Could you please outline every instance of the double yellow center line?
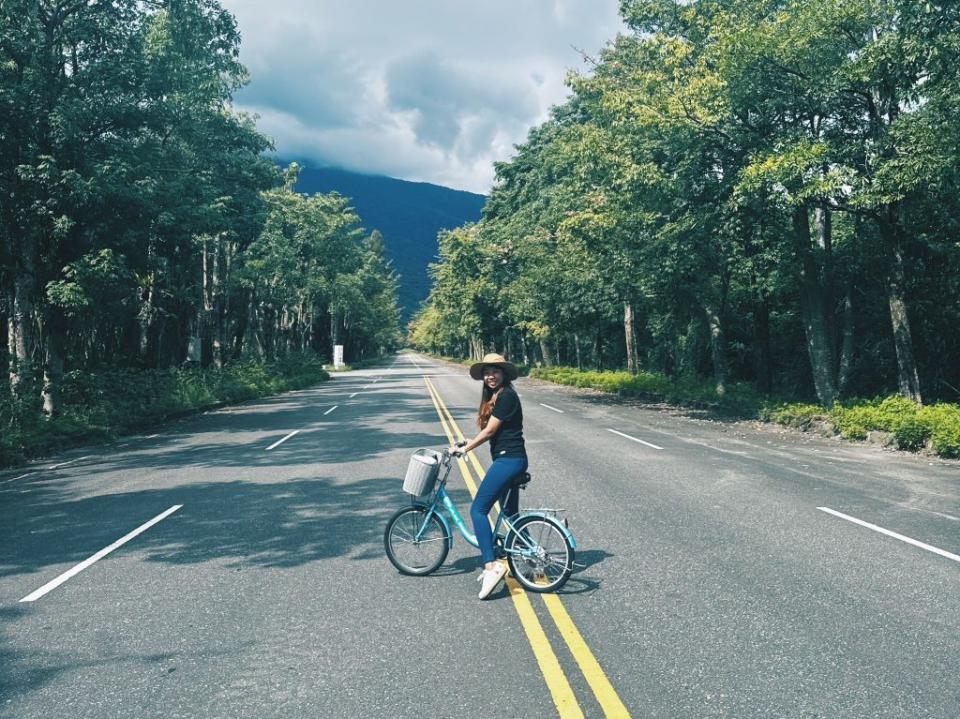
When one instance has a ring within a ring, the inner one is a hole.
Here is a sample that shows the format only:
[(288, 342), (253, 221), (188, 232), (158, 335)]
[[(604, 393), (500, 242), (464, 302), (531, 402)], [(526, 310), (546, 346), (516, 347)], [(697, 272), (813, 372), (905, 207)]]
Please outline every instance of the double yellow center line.
[[(531, 603), (529, 596), (511, 576), (506, 580), (513, 603), (560, 716), (564, 719), (583, 718), (584, 714)], [(542, 597), (548, 611), (602, 709), (606, 717), (630, 717), (629, 713), (570, 617), (558, 596), (554, 594), (543, 594)], [(431, 380), (423, 377), (445, 433), (451, 443), (466, 439)], [(476, 495), (477, 485), (471, 472), (471, 464), (478, 480), (486, 473), (474, 454), (469, 453), (470, 465), (464, 458), (458, 458), (459, 468), (472, 497)]]

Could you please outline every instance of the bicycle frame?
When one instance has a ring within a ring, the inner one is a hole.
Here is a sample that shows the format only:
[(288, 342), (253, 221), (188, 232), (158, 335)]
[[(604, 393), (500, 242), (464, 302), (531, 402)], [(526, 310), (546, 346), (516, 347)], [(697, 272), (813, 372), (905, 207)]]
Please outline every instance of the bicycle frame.
[[(448, 539), (448, 547), (453, 548), (453, 533), (446, 514), (451, 517), (458, 532), (472, 546), (480, 548), (475, 534), (470, 531), (459, 511), (447, 492), (445, 486), (452, 468), (449, 456), (445, 456), (443, 477), (437, 480), (437, 487), (429, 504), (423, 524), (415, 537), (415, 541), (420, 541), (429, 524), (431, 516), (436, 515), (443, 525)], [(501, 507), (492, 531), (495, 539), (517, 530)], [(519, 534), (520, 538), (526, 546), (524, 550), (510, 552), (522, 556), (528, 553), (536, 554), (537, 547), (529, 542), (523, 535)], [(548, 512), (542, 510), (522, 511), (517, 517), (535, 516), (548, 517)], [(576, 547), (575, 540), (566, 527), (562, 525), (562, 529), (570, 541), (572, 547)], [(507, 525), (504, 535), (500, 535), (501, 525)], [(516, 487), (508, 491), (520, 491)], [(504, 552), (511, 551), (502, 546)]]

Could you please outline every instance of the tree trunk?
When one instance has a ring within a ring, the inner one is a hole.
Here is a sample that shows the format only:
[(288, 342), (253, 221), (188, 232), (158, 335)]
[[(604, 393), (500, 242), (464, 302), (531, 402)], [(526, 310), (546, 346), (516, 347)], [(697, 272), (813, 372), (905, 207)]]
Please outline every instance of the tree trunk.
[(22, 255), (15, 274), (10, 302), (10, 313), (8, 321), (8, 340), (9, 378), (11, 393), (16, 398), (21, 391), (23, 383), (31, 369), (31, 355), (33, 347), (32, 324), (34, 317), (34, 305), (33, 301), (35, 282), (33, 258), (32, 260), (34, 242), (24, 239), (21, 247)]
[(636, 342), (634, 328), (634, 317), (632, 305), (629, 301), (624, 303), (624, 331), (627, 362), (627, 370), (632, 374), (637, 374), (638, 370), (636, 354)]
[(582, 362), (580, 342), (579, 336), (576, 332), (573, 335), (573, 340), (575, 348), (577, 367), (578, 370), (582, 371)]
[(224, 362), (224, 318), (222, 273), (224, 264), (223, 257), (223, 241), (218, 235), (213, 243), (210, 300), (209, 320), (211, 332), (212, 363), (215, 368), (222, 369)]
[(257, 338), (261, 356), (264, 361), (271, 362), (275, 359), (274, 332), (274, 316), (275, 312), (271, 303), (260, 303), (257, 313), (258, 326)]
[(919, 404), (922, 402), (918, 373), (912, 347), (912, 338), (903, 286), (903, 278), (902, 258), (897, 255), (895, 268), (888, 282), (888, 298), (898, 366), (898, 381), (900, 394)]
[(838, 395), (842, 395), (848, 385), (851, 370), (854, 348), (854, 317), (852, 301), (852, 289), (848, 286), (845, 293), (842, 317), (842, 328), (840, 344), (840, 353), (837, 372), (837, 385)]
[(137, 324), (139, 332), (138, 351), (138, 357), (142, 365), (149, 367), (157, 367), (157, 351), (155, 333), (155, 325), (157, 317), (157, 311), (155, 306), (156, 290), (156, 273), (154, 267), (156, 260), (156, 238), (151, 233), (147, 249), (147, 265), (149, 269), (145, 287), (141, 289), (140, 306), (137, 318)]
[(43, 328), (44, 359), (42, 392), (43, 412), (49, 420), (60, 413), (58, 390), (63, 373), (62, 339), (64, 328), (59, 323), (51, 325), (45, 322)]
[(900, 394), (920, 404), (922, 400), (917, 369), (914, 355), (904, 287), (905, 283), (905, 276), (896, 209), (892, 207), (888, 213), (888, 217), (880, 222), (881, 233), (886, 241), (891, 255), (891, 266), (887, 281), (887, 293), (898, 368), (898, 382)]
[(596, 368), (601, 371), (603, 370), (602, 347), (602, 331), (598, 328), (594, 338), (593, 347), (593, 363)]
[(549, 338), (542, 338), (539, 342), (543, 359), (544, 367), (552, 367), (555, 363), (551, 345)]
[(331, 363), (334, 363), (336, 345), (340, 344), (339, 325), (339, 321), (338, 314), (331, 303), (330, 312), (330, 327), (331, 349)]
[(754, 320), (757, 350), (756, 361), (756, 371), (757, 385), (761, 392), (768, 393), (772, 391), (772, 373), (769, 320), (769, 299), (759, 291), (756, 300)]
[(152, 274), (148, 285), (142, 292), (141, 306), (137, 318), (137, 323), (139, 331), (138, 354), (140, 361), (145, 367), (156, 367), (156, 352), (155, 331), (157, 312), (154, 305), (155, 291), (155, 280)]
[(710, 334), (711, 355), (714, 372), (716, 394), (722, 397), (725, 393), (725, 384), (728, 373), (724, 335), (720, 318), (717, 312), (708, 306), (704, 308)]
[(241, 292), (240, 297), (242, 301), (237, 304), (243, 307), (243, 311), (238, 311), (236, 320), (232, 328), (233, 339), (231, 353), (231, 359), (234, 361), (239, 361), (242, 355), (247, 332), (251, 326), (252, 315), (254, 310), (253, 305), (253, 292), (245, 290)]
[(819, 280), (820, 272), (811, 246), (810, 227), (808, 208), (802, 205), (793, 211), (793, 226), (795, 246), (800, 273), (800, 303), (815, 390), (820, 403), (827, 408), (831, 408), (838, 395), (834, 377), (834, 356), (830, 326), (827, 317), (822, 288)]

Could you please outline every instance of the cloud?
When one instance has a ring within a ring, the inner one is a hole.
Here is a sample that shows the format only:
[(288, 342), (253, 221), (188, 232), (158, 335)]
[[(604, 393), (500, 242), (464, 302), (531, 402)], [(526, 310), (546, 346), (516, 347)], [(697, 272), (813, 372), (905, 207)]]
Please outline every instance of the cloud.
[(449, 152), (456, 152), (461, 136), (467, 141), (460, 149), (474, 154), (482, 148), (481, 140), (491, 141), (500, 126), (524, 127), (536, 120), (540, 109), (536, 98), (522, 79), (511, 75), (503, 78), (477, 76), (468, 69), (443, 60), (434, 51), (423, 51), (397, 60), (385, 69), (389, 106), (396, 111), (413, 111), (413, 125), (418, 141), (439, 147)]
[(486, 192), (493, 178), (493, 161), (507, 159), (532, 126), (546, 119), (551, 105), (562, 102), (567, 93), (563, 81), (568, 69), (584, 67), (577, 48), (593, 54), (622, 30), (615, 0), (493, 0), (472, 4), (442, 0), (373, 1), (308, 0), (223, 0), (223, 4), (236, 15), (243, 39), (241, 58), (251, 73), (251, 84), (236, 95), (237, 107), (260, 114), (260, 128), (274, 139), (279, 154), (356, 170)]

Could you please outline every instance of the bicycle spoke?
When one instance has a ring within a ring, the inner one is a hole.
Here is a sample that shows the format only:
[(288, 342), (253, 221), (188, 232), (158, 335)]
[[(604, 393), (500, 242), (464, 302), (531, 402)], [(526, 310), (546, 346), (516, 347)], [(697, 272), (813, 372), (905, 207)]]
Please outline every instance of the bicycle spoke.
[(394, 557), (401, 566), (415, 572), (432, 567), (446, 555), (446, 548), (442, 543), (446, 542), (447, 538), (440, 522), (435, 516), (428, 514), (426, 510), (419, 509), (410, 511), (397, 519), (390, 532), (389, 541)]
[(514, 531), (509, 553), (515, 573), (519, 581), (528, 587), (540, 587), (546, 590), (562, 584), (568, 575), (572, 557), (565, 537), (559, 527), (551, 521), (538, 518), (520, 523), (519, 531)]

